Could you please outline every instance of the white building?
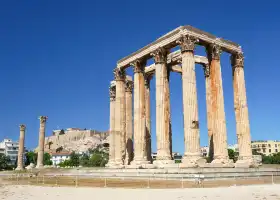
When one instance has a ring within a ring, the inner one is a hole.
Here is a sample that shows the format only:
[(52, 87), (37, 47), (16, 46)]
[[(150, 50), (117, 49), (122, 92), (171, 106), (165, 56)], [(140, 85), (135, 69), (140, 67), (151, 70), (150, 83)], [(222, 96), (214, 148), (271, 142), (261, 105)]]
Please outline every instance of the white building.
[[(11, 162), (10, 164), (15, 164), (18, 156), (19, 143), (16, 141), (17, 142), (10, 140), (12, 139), (5, 139), (1, 142), (0, 143), (0, 153), (4, 154), (10, 158)], [(24, 158), (25, 160), (25, 157)]]
[(52, 164), (55, 166), (56, 166), (60, 163), (70, 159), (71, 152), (68, 152), (64, 151), (62, 152), (58, 152), (50, 153), (51, 157)]

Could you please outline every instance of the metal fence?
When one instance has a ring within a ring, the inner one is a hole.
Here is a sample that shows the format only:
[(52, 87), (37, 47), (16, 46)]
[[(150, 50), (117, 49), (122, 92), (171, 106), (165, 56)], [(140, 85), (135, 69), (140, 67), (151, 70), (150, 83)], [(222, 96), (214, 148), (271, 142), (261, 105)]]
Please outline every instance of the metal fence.
[(130, 177), (99, 177), (95, 175), (82, 174), (78, 175), (39, 175), (37, 176), (33, 174), (10, 174), (2, 177), (6, 184), (21, 185), (36, 185), (55, 186), (60, 187), (60, 186), (83, 187), (109, 187), (116, 188), (114, 187), (125, 188), (184, 188), (207, 187), (232, 186), (242, 185), (265, 184), (280, 184), (280, 177), (278, 174), (274, 174), (263, 176), (255, 176), (227, 178), (222, 179), (218, 177), (211, 179), (205, 179), (203, 175), (194, 175), (190, 178), (183, 177), (179, 178), (174, 178), (166, 176), (165, 177), (149, 176), (136, 178)]

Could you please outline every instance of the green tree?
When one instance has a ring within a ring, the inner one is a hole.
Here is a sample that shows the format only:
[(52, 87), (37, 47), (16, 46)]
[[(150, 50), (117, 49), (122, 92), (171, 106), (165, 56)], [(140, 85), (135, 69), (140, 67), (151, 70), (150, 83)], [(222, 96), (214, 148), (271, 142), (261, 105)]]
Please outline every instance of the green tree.
[(79, 154), (78, 154), (74, 152), (73, 151), (70, 155), (70, 159), (69, 159), (71, 163), (71, 166), (77, 166), (75, 167), (79, 166)]
[(31, 152), (27, 152), (25, 155), (26, 157), (25, 166), (27, 166), (31, 163), (35, 164), (36, 166), (37, 160), (37, 153), (30, 151)]
[(109, 154), (105, 151), (104, 150), (100, 144), (99, 146), (98, 146), (94, 149), (89, 149), (89, 151), (91, 155), (89, 162), (89, 166), (94, 167), (104, 167), (107, 163), (109, 158)]
[(231, 159), (235, 162), (236, 161), (238, 156), (236, 152), (232, 149), (228, 149), (228, 153), (229, 159)]
[(4, 170), (9, 169), (10, 158), (4, 154), (0, 153), (0, 170)]
[(51, 157), (49, 153), (44, 153), (43, 160), (43, 164), (46, 165), (52, 165)]
[(83, 154), (80, 158), (80, 165), (84, 167), (88, 167), (89, 166), (89, 162), (90, 158), (89, 155), (85, 154)]

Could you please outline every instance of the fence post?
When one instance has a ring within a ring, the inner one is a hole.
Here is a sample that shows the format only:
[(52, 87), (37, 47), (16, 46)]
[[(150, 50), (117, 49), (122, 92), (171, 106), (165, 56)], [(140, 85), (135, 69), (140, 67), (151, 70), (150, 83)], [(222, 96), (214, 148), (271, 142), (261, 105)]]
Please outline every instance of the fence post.
[(150, 175), (148, 178), (148, 182), (146, 183), (148, 183), (147, 188), (150, 188)]
[(272, 184), (274, 184), (274, 177), (272, 172)]
[(55, 174), (56, 180), (56, 187), (58, 184), (58, 180), (56, 175)]
[(107, 180), (105, 176), (104, 181), (104, 187), (107, 187)]
[(19, 184), (19, 175), (17, 173), (17, 184)]
[(43, 174), (43, 186), (45, 183), (45, 178)]
[(182, 175), (181, 182), (181, 188), (184, 188), (183, 180), (183, 176)]
[(76, 176), (76, 188), (78, 185), (78, 176)]

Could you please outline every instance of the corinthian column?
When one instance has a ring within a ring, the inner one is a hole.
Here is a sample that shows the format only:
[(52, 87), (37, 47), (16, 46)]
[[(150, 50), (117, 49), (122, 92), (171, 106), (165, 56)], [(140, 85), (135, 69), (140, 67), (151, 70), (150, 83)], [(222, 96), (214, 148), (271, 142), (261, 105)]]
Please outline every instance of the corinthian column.
[(151, 153), (151, 124), (150, 107), (150, 81), (152, 77), (151, 75), (147, 75), (145, 78), (145, 109), (146, 123), (145, 121), (146, 127), (146, 141), (147, 147), (146, 145), (147, 159), (151, 162), (152, 160)]
[(18, 155), (17, 166), (16, 170), (23, 170), (24, 168), (23, 158), (24, 154), (24, 146), (25, 136), (25, 132), (26, 126), (22, 124), (20, 126), (20, 131), (19, 144)]
[(114, 130), (115, 138), (115, 164), (120, 166), (120, 167), (124, 164), (125, 148), (125, 139), (126, 135), (125, 134), (126, 128), (125, 126), (126, 122), (125, 115), (126, 117), (125, 102), (125, 80), (126, 74), (125, 76), (125, 71), (118, 68), (117, 67), (114, 71), (116, 84), (116, 91), (115, 112), (115, 132)]
[(133, 124), (132, 111), (133, 113), (132, 106), (132, 98), (133, 82), (129, 80), (126, 80), (125, 96), (126, 98), (126, 153), (125, 164), (128, 165), (129, 165), (132, 160), (133, 156), (133, 143), (132, 139), (133, 131)]
[(209, 151), (208, 155), (211, 161), (213, 160), (214, 155), (214, 151), (213, 134), (213, 127), (212, 110), (211, 112), (212, 105), (212, 101), (211, 96), (212, 92), (211, 87), (210, 70), (210, 68), (209, 64), (207, 64), (203, 66), (205, 79), (206, 91), (206, 99), (207, 117), (208, 137), (208, 143)]
[(199, 123), (198, 118), (198, 112), (197, 93), (196, 80), (195, 67), (194, 52), (196, 39), (192, 37), (187, 35), (182, 37), (178, 42), (181, 46), (182, 62), (182, 79), (183, 97), (184, 129), (185, 147), (185, 151), (181, 166), (184, 167), (196, 167), (200, 164), (205, 164), (206, 160), (201, 158), (200, 147)]
[(168, 71), (166, 62), (167, 58), (167, 53), (164, 48), (160, 48), (152, 53), (153, 58), (154, 56), (156, 75), (155, 74), (156, 80), (156, 126), (157, 148), (157, 157), (155, 162), (154, 160), (154, 164), (160, 164), (158, 165), (173, 163), (175, 162), (172, 159), (171, 141), (170, 124), (170, 113), (169, 86), (169, 82)]
[(43, 161), (44, 154), (45, 138), (45, 128), (47, 117), (45, 116), (40, 116), (39, 118), (40, 122), (39, 137), (39, 148), (38, 152), (37, 163), (36, 168), (42, 168), (44, 166)]
[(109, 160), (107, 166), (109, 167), (114, 165), (115, 163), (115, 136), (114, 132), (115, 122), (115, 110), (116, 92), (116, 88), (115, 86), (111, 86), (109, 90), (110, 92), (110, 134), (109, 139), (110, 139), (109, 156)]
[(143, 164), (148, 164), (146, 152), (146, 136), (145, 115), (145, 86), (144, 73), (144, 69), (146, 62), (145, 62), (141, 60), (137, 60), (132, 64), (134, 67), (134, 159), (131, 163), (135, 166), (139, 166)]
[(233, 69), (233, 76), (234, 98), (234, 105), (236, 120), (236, 126), (239, 154), (238, 160), (236, 163), (236, 167), (249, 167), (253, 165), (252, 153), (251, 146), (251, 142), (250, 129), (248, 111), (245, 82), (244, 71), (244, 58), (242, 53), (238, 53), (231, 56), (232, 65)]
[(212, 44), (207, 48), (208, 55), (210, 62), (210, 75), (212, 95), (212, 106), (211, 110), (213, 115), (213, 130), (214, 152), (214, 159), (212, 162), (213, 166), (220, 167), (233, 167), (233, 161), (229, 160), (227, 146), (227, 137), (226, 126), (224, 106), (224, 99), (222, 83), (221, 67), (220, 60), (221, 49), (218, 45)]

